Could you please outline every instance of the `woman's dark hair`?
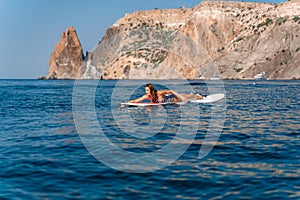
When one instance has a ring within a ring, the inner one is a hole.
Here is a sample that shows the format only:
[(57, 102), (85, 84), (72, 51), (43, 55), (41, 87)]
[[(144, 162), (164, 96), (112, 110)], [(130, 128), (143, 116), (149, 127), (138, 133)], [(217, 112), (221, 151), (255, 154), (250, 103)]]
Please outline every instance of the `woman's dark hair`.
[(155, 85), (150, 84), (146, 84), (146, 88), (147, 86), (150, 90), (150, 91), (152, 98), (152, 102), (154, 103), (158, 103), (157, 91), (154, 86)]

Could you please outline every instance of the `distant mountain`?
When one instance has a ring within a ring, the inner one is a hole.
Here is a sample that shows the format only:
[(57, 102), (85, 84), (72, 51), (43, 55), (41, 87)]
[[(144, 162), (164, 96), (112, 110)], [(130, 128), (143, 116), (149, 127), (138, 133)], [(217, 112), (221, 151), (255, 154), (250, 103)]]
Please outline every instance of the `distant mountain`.
[(218, 77), (225, 79), (250, 79), (262, 71), (266, 72), (266, 77), (270, 79), (300, 79), (300, 1), (291, 1), (279, 4), (240, 2), (205, 1), (192, 8), (167, 9), (163, 10), (159, 9), (135, 12), (124, 16), (107, 29), (106, 33), (95, 50), (87, 53), (86, 57), (83, 56), (81, 46), (74, 28), (68, 28), (55, 48), (50, 60), (50, 68), (47, 79), (185, 79), (206, 79)]

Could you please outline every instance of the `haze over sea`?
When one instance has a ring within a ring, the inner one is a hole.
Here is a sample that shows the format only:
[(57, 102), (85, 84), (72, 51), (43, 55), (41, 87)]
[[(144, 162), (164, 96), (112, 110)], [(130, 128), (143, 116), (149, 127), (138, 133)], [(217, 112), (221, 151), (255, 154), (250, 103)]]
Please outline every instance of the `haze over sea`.
[[(185, 92), (185, 88), (190, 88), (199, 93), (209, 94), (209, 89), (205, 82), (193, 81), (186, 83), (175, 80), (161, 81), (159, 85), (154, 81), (122, 81), (123, 85), (116, 87), (120, 82), (111, 80), (98, 82), (95, 90), (92, 108), (98, 121), (98, 126), (89, 125), (91, 107), (83, 102), (79, 105), (74, 98), (74, 81), (68, 80), (51, 81), (33, 80), (0, 80), (0, 185), (0, 199), (171, 199), (175, 198), (194, 199), (300, 199), (300, 80), (280, 81), (248, 81), (226, 80), (224, 84), (227, 98), (217, 103), (196, 105), (191, 103), (182, 106), (172, 105), (157, 107), (119, 109), (119, 104), (124, 96), (137, 97), (144, 93), (144, 84), (150, 82), (161, 88), (177, 88), (181, 92)], [(154, 166), (150, 166), (136, 158), (137, 165), (128, 165), (129, 156), (120, 159), (118, 154), (109, 154), (107, 149), (113, 144), (128, 152), (143, 155), (150, 154), (166, 147), (179, 135), (178, 145), (191, 144), (178, 159), (168, 165), (169, 157), (164, 159), (148, 156)], [(226, 117), (216, 144), (206, 157), (199, 158), (199, 151), (210, 128), (213, 109), (225, 111)], [(77, 84), (84, 89), (82, 95), (92, 89), (93, 81), (84, 81)], [(85, 124), (78, 125), (79, 120), (74, 104), (87, 111), (81, 115)], [(159, 169), (144, 173), (131, 173), (126, 171), (148, 170), (162, 163), (167, 165)], [(84, 141), (85, 136), (95, 142), (90, 149)], [(134, 90), (129, 94), (120, 94), (122, 90), (132, 86)], [(104, 133), (111, 143), (102, 143), (104, 137), (99, 137), (98, 132)], [(189, 130), (195, 130), (195, 138), (186, 138), (185, 132), (189, 136)], [(133, 135), (139, 131), (143, 135)], [(89, 130), (82, 133), (78, 130)], [(185, 112), (191, 114), (186, 117)]]

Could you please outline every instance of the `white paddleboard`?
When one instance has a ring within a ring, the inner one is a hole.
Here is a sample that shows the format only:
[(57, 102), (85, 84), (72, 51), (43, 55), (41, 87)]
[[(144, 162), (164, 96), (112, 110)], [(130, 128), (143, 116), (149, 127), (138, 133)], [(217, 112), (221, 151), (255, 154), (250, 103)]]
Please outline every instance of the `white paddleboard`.
[(223, 99), (226, 96), (223, 94), (215, 94), (207, 96), (202, 99), (198, 100), (190, 100), (190, 102), (195, 103), (213, 103)]
[(120, 106), (141, 106), (139, 107), (154, 106), (164, 105), (171, 104), (176, 104), (175, 102), (171, 102), (159, 103), (145, 103), (139, 102), (141, 103), (135, 103), (125, 102), (120, 104), (122, 105)]
[[(125, 102), (121, 103), (121, 106), (127, 106), (138, 107), (155, 106), (164, 105), (173, 104), (182, 105), (186, 103), (187, 102), (174, 102), (156, 103), (148, 103), (142, 102), (136, 103)], [(226, 96), (223, 94), (215, 94), (207, 96), (200, 100), (189, 100), (189, 102), (196, 103), (213, 103), (218, 101), (224, 98)]]

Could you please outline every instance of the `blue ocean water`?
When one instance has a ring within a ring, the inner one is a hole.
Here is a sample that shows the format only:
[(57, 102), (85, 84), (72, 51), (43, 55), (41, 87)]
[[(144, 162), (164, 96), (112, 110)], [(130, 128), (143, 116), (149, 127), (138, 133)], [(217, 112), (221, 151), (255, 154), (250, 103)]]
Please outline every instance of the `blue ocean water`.
[[(223, 82), (226, 93), (226, 99), (213, 105), (207, 104), (196, 105), (190, 104), (179, 106), (173, 105), (145, 108), (119, 108), (119, 102), (129, 97), (136, 98), (144, 93), (143, 81), (125, 81), (118, 87), (118, 81), (99, 81), (95, 89), (93, 81), (82, 81), (76, 86), (82, 88), (74, 96), (74, 81), (68, 80), (51, 81), (33, 80), (0, 80), (0, 185), (0, 199), (139, 199), (143, 198), (158, 199), (169, 199), (173, 198), (196, 199), (300, 199), (300, 81), (264, 81), (260, 82), (228, 80)], [(210, 127), (214, 126), (210, 120), (223, 120), (221, 116), (225, 116), (224, 123), (216, 124), (222, 128), (221, 134), (216, 137), (217, 141), (210, 141), (214, 146), (205, 157), (199, 158), (199, 152)], [(210, 90), (204, 82), (193, 81), (188, 84), (173, 80), (160, 83), (160, 88), (172, 86), (183, 92), (188, 87), (197, 92), (208, 94)], [(187, 149), (174, 161), (169, 159), (177, 149), (173, 147), (174, 151), (168, 152), (168, 156), (145, 156), (165, 148), (174, 140), (181, 146), (188, 143)], [(109, 149), (113, 144), (130, 154), (127, 156)], [(134, 91), (130, 94), (121, 92), (134, 85)], [(132, 155), (142, 155), (132, 161)], [(106, 137), (99, 137), (98, 132), (103, 133)], [(96, 118), (98, 124), (91, 123)], [(212, 118), (212, 113), (216, 113), (216, 117)], [(88, 96), (92, 90), (94, 95)], [(107, 138), (112, 142), (107, 144)], [(91, 146), (84, 142), (90, 142)]]

